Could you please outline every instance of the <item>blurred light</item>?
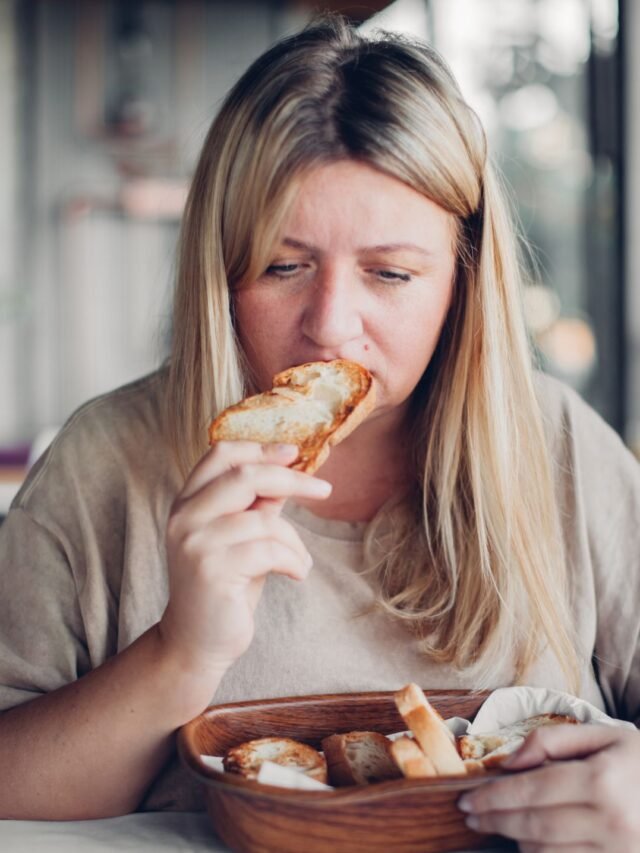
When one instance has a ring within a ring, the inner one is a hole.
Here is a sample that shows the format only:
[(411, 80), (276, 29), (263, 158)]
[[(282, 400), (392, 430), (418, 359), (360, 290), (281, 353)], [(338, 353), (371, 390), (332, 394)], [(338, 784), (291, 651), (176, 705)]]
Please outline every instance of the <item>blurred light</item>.
[(525, 316), (528, 327), (534, 336), (538, 336), (548, 330), (558, 319), (560, 315), (560, 301), (558, 296), (549, 286), (542, 284), (533, 284), (526, 287), (523, 295)]
[(596, 362), (596, 340), (590, 322), (578, 317), (563, 317), (538, 338), (538, 345), (548, 371), (578, 389), (584, 386), (591, 374)]
[(579, 66), (588, 60), (590, 49), (590, 22), (587, 4), (581, 0), (540, 0), (536, 5), (538, 17), (538, 32), (546, 43), (548, 50), (543, 53), (546, 67), (558, 74), (574, 74)]
[(591, 24), (593, 35), (594, 48), (599, 54), (610, 55), (615, 49), (619, 28), (619, 19), (618, 0), (591, 0)]
[(188, 189), (187, 183), (183, 181), (166, 179), (141, 179), (128, 180), (123, 186), (120, 195), (120, 201), (125, 212), (132, 217), (139, 218), (178, 219), (182, 214), (187, 197)]
[(549, 123), (558, 113), (558, 103), (555, 94), (549, 87), (539, 84), (532, 84), (508, 93), (501, 98), (499, 104), (499, 113), (504, 124), (511, 129), (517, 131), (529, 131)]
[(543, 127), (535, 128), (520, 138), (520, 147), (525, 158), (536, 168), (547, 170), (563, 169), (563, 176), (571, 186), (585, 186), (590, 182), (593, 172), (593, 160), (586, 148), (587, 143), (583, 127), (571, 116), (564, 112), (560, 112), (553, 120)]

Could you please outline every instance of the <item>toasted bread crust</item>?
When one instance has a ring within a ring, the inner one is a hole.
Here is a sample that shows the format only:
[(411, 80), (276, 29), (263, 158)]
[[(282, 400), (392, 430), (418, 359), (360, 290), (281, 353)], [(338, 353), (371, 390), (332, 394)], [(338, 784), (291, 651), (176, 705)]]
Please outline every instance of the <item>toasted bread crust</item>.
[(445, 724), (440, 714), (430, 705), (421, 689), (416, 684), (410, 684), (395, 694), (396, 705), (407, 726), (414, 734), (419, 746), (432, 763), (438, 775), (466, 775), (465, 766), (456, 748), (455, 739)]
[(396, 763), (406, 778), (429, 778), (437, 775), (436, 770), (432, 762), (424, 753), (416, 742), (411, 738), (404, 736), (395, 740), (391, 745), (391, 753)]
[[(330, 449), (349, 435), (371, 412), (375, 403), (375, 391), (372, 376), (364, 367), (354, 362), (338, 359), (331, 362), (312, 362), (290, 368), (274, 376), (272, 390), (250, 397), (226, 409), (216, 417), (209, 428), (209, 444), (224, 440), (254, 440), (262, 442), (275, 441), (297, 444), (299, 453), (291, 468), (313, 474), (328, 457)], [(239, 435), (233, 423), (235, 414), (253, 409), (262, 412), (270, 408), (275, 409), (299, 405), (306, 397), (312, 400), (312, 387), (318, 373), (330, 368), (344, 378), (345, 386), (352, 390), (347, 398), (332, 409), (332, 418), (330, 422), (312, 427), (302, 424), (292, 430), (276, 432), (267, 437), (262, 429), (257, 428), (254, 435), (244, 433)]]
[(323, 783), (327, 783), (327, 766), (324, 757), (311, 746), (286, 737), (267, 737), (242, 743), (228, 750), (223, 759), (223, 765), (226, 772), (235, 773), (250, 779), (256, 779), (263, 761), (268, 761), (297, 770)]

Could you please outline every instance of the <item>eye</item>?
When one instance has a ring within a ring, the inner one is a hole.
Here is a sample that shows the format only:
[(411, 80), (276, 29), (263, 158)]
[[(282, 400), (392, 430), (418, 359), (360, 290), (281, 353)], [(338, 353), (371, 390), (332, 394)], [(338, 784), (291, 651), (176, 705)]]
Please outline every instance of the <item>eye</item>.
[(400, 282), (407, 283), (411, 281), (412, 277), (409, 273), (400, 272), (391, 270), (380, 269), (370, 270), (376, 276), (383, 281), (392, 282)]
[(289, 263), (273, 264), (266, 268), (264, 275), (266, 276), (278, 278), (289, 278), (294, 276), (303, 269), (303, 265), (295, 262)]

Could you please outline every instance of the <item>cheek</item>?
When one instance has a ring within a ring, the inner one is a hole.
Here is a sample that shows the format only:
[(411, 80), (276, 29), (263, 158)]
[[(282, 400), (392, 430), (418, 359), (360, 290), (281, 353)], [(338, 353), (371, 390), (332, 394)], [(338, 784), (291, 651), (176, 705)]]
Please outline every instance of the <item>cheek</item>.
[(294, 334), (295, 319), (291, 315), (283, 301), (262, 296), (250, 291), (246, 291), (237, 295), (235, 301), (235, 325), (240, 342), (255, 369), (264, 366), (268, 373), (272, 368), (270, 364), (274, 361), (278, 362), (278, 352), (290, 342)]
[(449, 308), (450, 298), (448, 290), (427, 298), (412, 300), (410, 305), (403, 305), (397, 313), (391, 325), (389, 313), (383, 320), (387, 329), (393, 328), (394, 332), (393, 336), (388, 336), (397, 352), (413, 357), (414, 362), (420, 356), (429, 358), (437, 343)]
[(278, 318), (270, 308), (270, 301), (250, 290), (246, 290), (236, 294), (235, 303), (236, 329), (241, 341), (246, 342), (257, 341), (271, 329)]

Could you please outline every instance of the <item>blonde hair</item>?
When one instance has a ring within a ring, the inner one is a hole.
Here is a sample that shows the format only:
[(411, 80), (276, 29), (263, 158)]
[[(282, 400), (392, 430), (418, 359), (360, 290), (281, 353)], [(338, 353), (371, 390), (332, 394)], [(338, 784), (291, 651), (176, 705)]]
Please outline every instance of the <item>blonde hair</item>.
[(315, 166), (346, 158), (365, 162), (405, 182), (453, 215), (457, 230), (457, 268), (452, 304), (437, 350), (413, 397), (413, 448), (417, 473), (414, 494), (397, 505), (392, 527), (384, 531), (381, 518), (370, 526), (368, 554), (381, 605), (416, 631), (429, 657), (461, 669), (472, 667), (479, 687), (490, 681), (492, 668), (510, 662), (519, 681), (546, 645), (554, 653), (575, 690), (578, 666), (570, 632), (567, 583), (550, 459), (535, 391), (530, 352), (520, 304), (521, 273), (512, 223), (493, 167), (487, 158), (484, 133), (441, 58), (429, 47), (388, 33), (366, 40), (339, 18), (328, 18), (277, 44), (254, 63), (229, 94), (207, 137), (192, 183), (182, 228), (167, 395), (167, 429), (185, 473), (206, 449), (206, 426), (215, 413), (245, 395), (252, 382), (233, 325), (233, 287), (262, 273), (301, 176)]

